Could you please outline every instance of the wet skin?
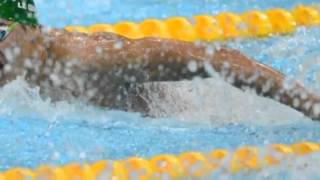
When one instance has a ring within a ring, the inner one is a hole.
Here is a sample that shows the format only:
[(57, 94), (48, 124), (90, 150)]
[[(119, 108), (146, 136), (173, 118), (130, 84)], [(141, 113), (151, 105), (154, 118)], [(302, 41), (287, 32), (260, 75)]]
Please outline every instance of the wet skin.
[[(176, 81), (201, 77), (206, 78), (212, 76), (213, 71), (219, 74), (233, 85), (241, 89), (250, 88), (255, 89), (258, 95), (272, 98), (301, 112), (314, 120), (320, 120), (319, 108), (320, 104), (320, 98), (306, 89), (297, 82), (293, 82), (288, 86), (284, 75), (279, 72), (244, 55), (239, 51), (223, 47), (214, 47), (205, 43), (195, 43), (173, 40), (154, 38), (145, 38), (137, 40), (133, 40), (110, 33), (97, 33), (89, 35), (78, 33), (73, 33), (60, 30), (48, 30), (38, 27), (30, 27), (19, 25), (0, 45), (1, 54), (0, 59), (3, 65), (0, 84), (2, 85), (20, 75), (25, 75), (27, 81), (34, 85), (39, 86), (44, 94), (48, 94), (55, 100), (63, 99), (70, 96), (83, 98), (94, 104), (120, 109), (128, 109), (128, 104), (139, 107), (145, 107), (142, 100), (137, 99), (131, 102), (125, 100), (128, 95), (128, 89), (134, 84), (162, 81)], [(140, 108), (131, 108), (136, 110), (145, 111)], [(188, 68), (191, 62), (193, 68)]]

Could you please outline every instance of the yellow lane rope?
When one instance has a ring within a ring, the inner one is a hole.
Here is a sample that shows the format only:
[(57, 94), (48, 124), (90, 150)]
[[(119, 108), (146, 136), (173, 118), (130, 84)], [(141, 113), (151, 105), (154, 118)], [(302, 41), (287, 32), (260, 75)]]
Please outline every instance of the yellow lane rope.
[(131, 157), (124, 160), (114, 161), (103, 160), (90, 164), (70, 164), (59, 167), (49, 166), (41, 166), (33, 170), (22, 168), (14, 168), (0, 174), (0, 179), (11, 180), (36, 179), (66, 180), (73, 179), (91, 180), (98, 179), (115, 179), (119, 180), (134, 179), (160, 179), (160, 177), (168, 177), (165, 179), (180, 179), (184, 177), (193, 177), (197, 178), (204, 177), (208, 177), (220, 168), (224, 168), (231, 173), (236, 173), (243, 170), (258, 170), (270, 166), (279, 164), (283, 161), (293, 158), (298, 158), (313, 153), (320, 153), (320, 144), (312, 142), (303, 142), (291, 145), (275, 144), (269, 146), (265, 148), (247, 147), (241, 147), (232, 152), (224, 149), (217, 149), (208, 153), (192, 152), (186, 152), (179, 155), (163, 154), (147, 159), (136, 157)]
[(320, 26), (320, 10), (319, 6), (313, 6), (299, 5), (290, 10), (287, 10), (279, 8), (270, 9), (265, 11), (251, 10), (241, 14), (237, 14), (230, 12), (225, 12), (215, 15), (197, 15), (190, 19), (182, 17), (172, 17), (164, 20), (152, 19), (147, 19), (138, 23), (125, 21), (114, 24), (96, 24), (88, 27), (80, 26), (70, 26), (64, 27), (68, 31), (73, 31), (91, 34), (91, 33), (102, 32), (112, 32), (129, 38), (136, 39), (147, 37), (153, 37), (170, 38), (187, 41), (203, 40), (206, 41), (222, 40), (240, 37), (264, 37), (272, 35), (283, 35), (293, 33), (297, 27), (306, 26)]

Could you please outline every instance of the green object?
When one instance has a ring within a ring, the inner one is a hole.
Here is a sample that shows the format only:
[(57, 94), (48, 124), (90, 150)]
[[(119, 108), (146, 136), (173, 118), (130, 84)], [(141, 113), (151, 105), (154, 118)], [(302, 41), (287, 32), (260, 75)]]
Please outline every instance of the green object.
[(35, 5), (33, 1), (34, 0), (0, 0), (0, 18), (11, 21), (29, 25), (36, 25), (38, 24), (35, 13), (36, 11)]

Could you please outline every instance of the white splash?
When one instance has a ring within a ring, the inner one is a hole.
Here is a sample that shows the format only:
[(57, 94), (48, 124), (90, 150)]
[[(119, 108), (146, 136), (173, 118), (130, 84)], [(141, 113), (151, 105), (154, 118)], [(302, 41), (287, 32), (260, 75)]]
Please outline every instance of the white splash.
[[(7, 84), (0, 89), (0, 116), (9, 116), (12, 120), (23, 117), (42, 119), (50, 121), (65, 120), (72, 120), (96, 122), (106, 122), (116, 117), (110, 115), (110, 113), (115, 113), (115, 111), (111, 111), (107, 109), (102, 108), (89, 105), (84, 102), (76, 101), (76, 100), (71, 102), (65, 101), (53, 102), (47, 97), (41, 97), (39, 87), (31, 87), (22, 77), (18, 77), (17, 79)], [(136, 115), (131, 115), (134, 117)]]
[(264, 125), (287, 124), (301, 122), (310, 121), (300, 113), (292, 109), (273, 100), (261, 97), (250, 92), (244, 92), (230, 85), (219, 78), (213, 78), (209, 79), (196, 79), (193, 81), (169, 82), (162, 82), (157, 84), (153, 83), (146, 83), (144, 87), (151, 90), (147, 92), (149, 103), (150, 112), (152, 116), (171, 117), (175, 117), (182, 120), (200, 122), (209, 122), (217, 124), (231, 123), (238, 122)]
[[(245, 93), (231, 86), (220, 79), (217, 78), (213, 79), (208, 79), (204, 80), (200, 79), (192, 81), (173, 82), (159, 83), (157, 86), (166, 94), (160, 97), (157, 92), (150, 91), (153, 101), (149, 104), (152, 115), (173, 118), (179, 120), (219, 124), (234, 122), (250, 123), (268, 125), (294, 123), (307, 120), (299, 113), (290, 108), (268, 99), (259, 97), (250, 93)], [(113, 111), (109, 109), (90, 105), (84, 102), (75, 100), (71, 102), (65, 101), (52, 102), (50, 98), (41, 96), (38, 87), (30, 87), (24, 79), (20, 77), (9, 83), (0, 89), (0, 116), (9, 116), (11, 120), (23, 117), (33, 117), (50, 121), (64, 120), (81, 121), (85, 121), (93, 123), (104, 123), (108, 121), (123, 118), (135, 119), (140, 117), (141, 118), (139, 114), (120, 111)]]

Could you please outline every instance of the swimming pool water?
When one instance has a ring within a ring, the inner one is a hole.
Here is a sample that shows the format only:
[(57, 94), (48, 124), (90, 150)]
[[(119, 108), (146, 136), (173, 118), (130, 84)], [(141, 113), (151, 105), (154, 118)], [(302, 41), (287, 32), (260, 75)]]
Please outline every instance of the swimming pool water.
[[(44, 164), (63, 164), (71, 162), (90, 162), (102, 159), (120, 159), (132, 156), (148, 157), (162, 153), (178, 153), (192, 150), (205, 152), (217, 148), (233, 149), (246, 144), (260, 146), (272, 143), (292, 143), (303, 140), (320, 141), (320, 124), (306, 119), (299, 121), (291, 121), (292, 115), (286, 114), (275, 120), (286, 122), (266, 125), (257, 119), (257, 123), (232, 122), (221, 123), (217, 124), (210, 121), (201, 121), (201, 117), (187, 122), (175, 117), (163, 119), (154, 119), (142, 117), (138, 114), (111, 110), (90, 106), (80, 102), (63, 102), (53, 103), (49, 100), (40, 98), (37, 88), (31, 88), (21, 79), (19, 79), (0, 89), (0, 148), (0, 169), (3, 170), (17, 166), (28, 167), (34, 167)], [(68, 1), (58, 0), (36, 0), (40, 22), (46, 26), (61, 27), (71, 24), (77, 24), (86, 25), (101, 22), (111, 23), (121, 20), (141, 20), (148, 17), (163, 18), (176, 15), (190, 16), (194, 14), (205, 13), (214, 13), (227, 10), (237, 12), (255, 8), (262, 9), (273, 7), (279, 7), (290, 8), (299, 3), (316, 3), (316, 1), (306, 0), (302, 1), (294, 0), (271, 0), (267, 1), (253, 0), (189, 0), (188, 2), (180, 0), (163, 1), (155, 0), (139, 0), (109, 1), (92, 0), (84, 1), (72, 0)], [(239, 40), (227, 43), (231, 46), (243, 51), (250, 56), (279, 70), (286, 74), (304, 81), (320, 95), (320, 91), (317, 86), (320, 82), (320, 77), (317, 73), (320, 60), (320, 28), (307, 29), (301, 28), (292, 36), (267, 38), (258, 40)], [(259, 112), (253, 108), (244, 112), (249, 116), (258, 116)], [(233, 104), (232, 100), (225, 103)], [(245, 119), (245, 115), (238, 118)], [(224, 117), (229, 118), (226, 112)]]
[(190, 17), (196, 14), (216, 14), (223, 11), (239, 12), (243, 12), (247, 10), (257, 9), (260, 10), (279, 7), (288, 9), (301, 3), (308, 4), (318, 3), (316, 0), (270, 0), (266, 1), (256, 0), (188, 0), (189, 1), (181, 0), (124, 0), (120, 1), (114, 0), (106, 0), (102, 1), (98, 0), (86, 0), (82, 1), (76, 0), (67, 0), (69, 1), (55, 0), (50, 1), (42, 0), (35, 0), (35, 2), (38, 7), (40, 22), (43, 24), (56, 27), (63, 27), (67, 25), (90, 25), (98, 22), (113, 23), (124, 20), (135, 21), (140, 21), (147, 18), (165, 18), (173, 16), (181, 16)]

